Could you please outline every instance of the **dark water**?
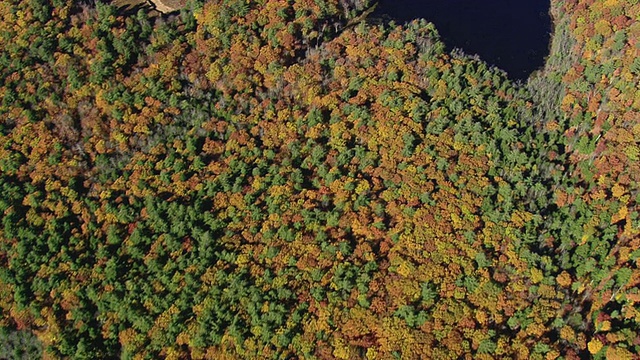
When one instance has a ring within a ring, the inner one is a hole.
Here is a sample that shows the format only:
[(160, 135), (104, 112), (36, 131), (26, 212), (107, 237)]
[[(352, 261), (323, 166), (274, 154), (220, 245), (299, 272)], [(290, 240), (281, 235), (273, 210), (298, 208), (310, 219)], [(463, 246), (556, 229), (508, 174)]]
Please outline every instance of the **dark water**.
[(419, 18), (423, 18), (435, 24), (437, 29), (448, 48), (461, 48), (468, 55), (478, 54), (483, 60), (504, 70), (514, 79), (525, 79), (534, 71), (543, 66), (550, 42), (551, 22), (549, 13), (550, 0), (380, 0), (373, 17), (393, 18), (399, 24)]

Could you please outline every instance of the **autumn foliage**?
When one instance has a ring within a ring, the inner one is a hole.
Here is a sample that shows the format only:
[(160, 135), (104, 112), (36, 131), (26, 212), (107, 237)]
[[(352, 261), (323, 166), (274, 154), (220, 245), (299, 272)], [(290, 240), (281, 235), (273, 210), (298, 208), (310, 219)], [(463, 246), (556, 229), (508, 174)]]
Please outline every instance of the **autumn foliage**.
[(640, 351), (639, 228), (640, 49), (637, 1), (553, 1), (556, 31), (548, 65), (524, 84), (510, 82), (504, 72), (459, 52), (447, 53), (433, 25), (422, 20), (403, 25), (381, 25), (361, 19), (373, 2), (334, 0), (227, 0), (191, 3), (178, 14), (151, 18), (142, 10), (130, 15), (100, 1), (91, 6), (69, 0), (0, 2), (0, 212), (0, 327), (36, 333), (48, 358), (203, 359), (350, 359), (637, 358)]

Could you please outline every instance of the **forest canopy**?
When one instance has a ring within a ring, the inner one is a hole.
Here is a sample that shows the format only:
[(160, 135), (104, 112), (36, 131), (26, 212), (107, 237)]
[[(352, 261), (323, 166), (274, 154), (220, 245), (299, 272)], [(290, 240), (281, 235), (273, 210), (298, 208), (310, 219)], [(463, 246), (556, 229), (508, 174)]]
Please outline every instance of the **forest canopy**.
[(640, 2), (616, 0), (551, 0), (555, 32), (546, 66), (523, 83), (513, 83), (504, 72), (460, 51), (447, 52), (433, 24), (421, 19), (402, 25), (381, 23), (367, 19), (375, 0), (216, 0), (188, 2), (180, 12), (153, 16), (143, 8), (124, 11), (109, 3), (62, 0), (0, 1), (0, 291), (0, 357), (96, 359), (345, 359), (638, 358), (640, 351), (640, 223), (638, 212), (640, 169)]

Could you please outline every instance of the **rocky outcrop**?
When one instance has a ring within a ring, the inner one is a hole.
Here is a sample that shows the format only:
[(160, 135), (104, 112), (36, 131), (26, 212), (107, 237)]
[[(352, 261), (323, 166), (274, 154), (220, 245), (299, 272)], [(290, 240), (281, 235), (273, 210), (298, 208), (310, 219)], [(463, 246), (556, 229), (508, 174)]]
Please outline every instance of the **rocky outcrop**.
[(185, 6), (185, 2), (180, 0), (149, 0), (152, 6), (158, 11), (165, 14), (178, 11)]

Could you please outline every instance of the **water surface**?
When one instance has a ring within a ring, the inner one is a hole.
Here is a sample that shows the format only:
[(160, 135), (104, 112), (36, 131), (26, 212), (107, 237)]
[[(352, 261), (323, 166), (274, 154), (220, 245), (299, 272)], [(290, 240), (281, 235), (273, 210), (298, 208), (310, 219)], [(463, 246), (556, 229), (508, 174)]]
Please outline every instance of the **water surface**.
[(437, 29), (448, 48), (462, 48), (466, 54), (478, 54), (483, 60), (504, 70), (514, 79), (525, 79), (534, 71), (543, 66), (550, 42), (551, 22), (549, 13), (550, 0), (380, 0), (377, 8), (373, 16), (386, 17), (402, 23), (419, 18), (423, 18), (435, 24)]

